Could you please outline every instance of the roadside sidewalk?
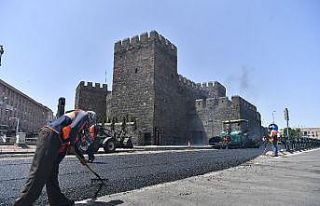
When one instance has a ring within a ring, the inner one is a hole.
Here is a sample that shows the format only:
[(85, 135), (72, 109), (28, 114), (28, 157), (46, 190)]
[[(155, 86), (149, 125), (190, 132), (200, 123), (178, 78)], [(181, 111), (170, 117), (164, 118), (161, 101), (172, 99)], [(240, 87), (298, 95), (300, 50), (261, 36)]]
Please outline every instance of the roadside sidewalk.
[(22, 147), (21, 146), (13, 145), (0, 145), (0, 155), (3, 154), (19, 154), (34, 153), (36, 148), (36, 145), (30, 145)]
[(272, 157), (265, 155), (259, 157), (251, 161), (234, 168), (229, 169), (189, 178), (174, 182), (161, 184), (127, 192), (101, 197), (96, 200), (86, 200), (77, 202), (76, 206), (85, 205), (119, 205), (123, 206), (130, 205), (149, 205), (159, 206), (165, 205), (169, 206), (174, 205), (228, 205), (246, 206), (251, 205), (273, 205), (271, 206), (284, 205), (292, 206), (299, 205), (319, 205), (320, 199), (319, 193), (320, 175), (320, 163), (318, 160), (320, 153), (320, 149), (315, 149), (279, 157)]
[[(212, 147), (208, 145), (204, 146), (190, 145), (192, 146), (183, 146), (185, 145), (179, 146), (180, 145), (176, 146), (136, 146), (132, 149), (125, 149), (119, 148), (115, 150), (119, 152), (122, 151), (158, 151), (175, 150), (200, 149), (211, 149)], [(26, 147), (22, 147), (15, 145), (0, 145), (0, 155), (7, 154), (5, 155), (25, 154), (31, 154), (35, 152), (36, 146), (37, 145), (29, 145)], [(103, 148), (100, 148), (99, 152), (104, 154)]]

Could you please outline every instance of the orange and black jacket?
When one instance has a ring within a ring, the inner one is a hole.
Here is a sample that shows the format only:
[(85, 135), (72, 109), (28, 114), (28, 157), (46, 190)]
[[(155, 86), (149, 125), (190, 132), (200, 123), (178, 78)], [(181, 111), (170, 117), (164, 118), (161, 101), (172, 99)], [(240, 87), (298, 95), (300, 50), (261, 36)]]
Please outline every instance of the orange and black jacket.
[(48, 124), (47, 127), (51, 129), (58, 134), (61, 138), (63, 145), (62, 143), (62, 148), (59, 149), (60, 153), (65, 152), (66, 148), (67, 150), (67, 145), (73, 145), (78, 141), (79, 141), (80, 136), (79, 136), (88, 125), (88, 117), (87, 112), (77, 109), (79, 110), (74, 110), (66, 113), (54, 121)]

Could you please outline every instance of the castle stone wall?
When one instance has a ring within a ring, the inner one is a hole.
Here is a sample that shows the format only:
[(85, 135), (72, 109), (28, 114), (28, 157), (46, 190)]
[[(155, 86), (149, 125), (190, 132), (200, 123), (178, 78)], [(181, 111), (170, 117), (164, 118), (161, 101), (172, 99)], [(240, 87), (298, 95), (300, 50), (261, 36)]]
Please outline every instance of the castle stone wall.
[(246, 119), (250, 122), (248, 122), (249, 126), (249, 131), (248, 135), (253, 139), (257, 138), (262, 136), (261, 125), (261, 117), (259, 112), (257, 112), (257, 110), (256, 106), (255, 106), (239, 96), (233, 96), (232, 99), (233, 107), (236, 108), (237, 114), (239, 114), (241, 119)]
[(249, 128), (249, 134), (248, 132), (250, 138), (257, 138), (261, 136), (261, 124), (260, 115), (257, 111), (256, 107), (239, 96), (232, 96), (231, 101), (226, 97), (210, 98), (204, 99), (200, 99), (196, 100), (196, 107), (198, 116), (203, 124), (204, 132), (206, 135), (207, 140), (212, 137), (221, 135), (222, 130), (222, 122), (227, 120), (244, 119), (248, 120)]
[(120, 122), (124, 117), (131, 116), (136, 118), (138, 128), (139, 128), (136, 142), (140, 145), (149, 144), (155, 144), (152, 140), (154, 129), (154, 110), (155, 98), (154, 75), (154, 43), (155, 45), (154, 37), (149, 35), (147, 32), (138, 36), (136, 36), (130, 39), (126, 39), (115, 44), (114, 61), (112, 97), (111, 106), (111, 118), (115, 118)]
[(110, 116), (119, 120), (124, 117), (131, 116), (137, 120), (138, 132), (138, 144), (159, 144), (163, 145), (170, 144), (181, 144), (186, 143), (188, 137), (192, 136), (192, 132), (190, 128), (191, 119), (194, 118), (195, 111), (194, 101), (198, 98), (205, 98), (213, 87), (201, 86), (177, 74), (177, 49), (171, 42), (156, 32), (152, 31), (132, 38), (117, 42), (115, 45), (114, 70), (113, 85)]
[(100, 122), (104, 122), (106, 119), (106, 98), (108, 94), (108, 92), (107, 85), (98, 83), (93, 84), (92, 82), (87, 82), (81, 81), (77, 87), (76, 89), (75, 102), (75, 108), (79, 109), (95, 111), (97, 114), (97, 120)]
[[(215, 136), (220, 135), (222, 127), (222, 121), (241, 118), (248, 119), (252, 133), (252, 135), (258, 135), (260, 128), (260, 115), (257, 111), (256, 107), (240, 97), (236, 96), (229, 99), (226, 95), (226, 89), (223, 85), (216, 81), (212, 82), (196, 83), (178, 74), (177, 69), (177, 49), (175, 45), (154, 30), (149, 33), (146, 33), (116, 42), (114, 46), (114, 57), (113, 80), (112, 94), (104, 96), (106, 107), (105, 112), (109, 120), (116, 119), (119, 123), (124, 117), (128, 121), (135, 119), (137, 128), (133, 142), (139, 145), (156, 145), (187, 144), (188, 140), (193, 144), (204, 144), (208, 143), (208, 138)], [(76, 98), (76, 102), (80, 105), (81, 101)]]
[(178, 86), (177, 63), (177, 51), (175, 46), (167, 46), (173, 44), (167, 43), (162, 36), (155, 32), (151, 32), (155, 36), (154, 47), (154, 86), (155, 91), (154, 130), (154, 144), (175, 144), (179, 142), (175, 142), (181, 139), (184, 129), (178, 121), (178, 119), (184, 121), (185, 119), (184, 111), (179, 105), (183, 104), (179, 95), (178, 97)]

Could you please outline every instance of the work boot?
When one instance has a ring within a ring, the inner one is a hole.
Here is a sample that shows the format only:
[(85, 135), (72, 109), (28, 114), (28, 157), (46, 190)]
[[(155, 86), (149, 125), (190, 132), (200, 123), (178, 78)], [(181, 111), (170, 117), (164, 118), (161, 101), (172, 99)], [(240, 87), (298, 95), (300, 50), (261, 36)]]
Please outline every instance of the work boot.
[(91, 163), (93, 162), (95, 158), (93, 157), (91, 158), (89, 158), (88, 162)]
[(53, 203), (52, 202), (50, 203), (49, 201), (49, 205), (52, 206), (73, 206), (75, 202), (76, 201), (65, 198), (65, 200), (60, 200), (57, 202)]
[(66, 203), (60, 205), (63, 206), (73, 206), (75, 202), (74, 200), (70, 200), (68, 199)]
[(93, 154), (89, 154), (88, 157), (88, 162), (91, 163), (94, 161), (95, 157)]

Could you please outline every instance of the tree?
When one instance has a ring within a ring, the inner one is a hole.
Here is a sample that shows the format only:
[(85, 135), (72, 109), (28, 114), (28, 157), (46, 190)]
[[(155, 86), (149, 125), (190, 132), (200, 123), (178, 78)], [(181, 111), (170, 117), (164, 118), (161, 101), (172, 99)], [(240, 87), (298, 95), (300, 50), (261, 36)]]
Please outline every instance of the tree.
[[(300, 128), (290, 128), (289, 126), (288, 130), (289, 128), (289, 136), (292, 138), (297, 138), (302, 136), (302, 133)], [(287, 135), (287, 128), (284, 128), (282, 131), (282, 136), (286, 137)]]

